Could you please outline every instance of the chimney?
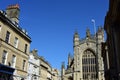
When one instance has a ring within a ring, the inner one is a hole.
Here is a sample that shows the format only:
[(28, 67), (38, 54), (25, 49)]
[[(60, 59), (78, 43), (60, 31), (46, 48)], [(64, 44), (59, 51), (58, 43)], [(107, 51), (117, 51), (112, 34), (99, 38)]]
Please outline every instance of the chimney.
[(15, 22), (15, 24), (19, 24), (19, 11), (20, 13), (19, 5), (17, 4), (13, 4), (15, 5), (9, 5), (6, 10), (7, 16), (8, 18)]

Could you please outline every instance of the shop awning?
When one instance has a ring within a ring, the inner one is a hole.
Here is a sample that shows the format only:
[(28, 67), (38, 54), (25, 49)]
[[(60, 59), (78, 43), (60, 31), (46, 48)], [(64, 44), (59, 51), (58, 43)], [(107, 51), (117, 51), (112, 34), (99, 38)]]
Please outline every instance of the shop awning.
[(1, 64), (0, 65), (0, 72), (8, 74), (13, 74), (13, 73), (15, 69), (11, 67)]

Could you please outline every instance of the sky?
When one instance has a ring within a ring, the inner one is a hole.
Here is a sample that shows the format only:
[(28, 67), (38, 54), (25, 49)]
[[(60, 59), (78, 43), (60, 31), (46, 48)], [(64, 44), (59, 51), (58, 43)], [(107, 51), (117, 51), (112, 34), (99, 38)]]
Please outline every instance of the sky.
[(68, 59), (68, 53), (71, 53), (73, 56), (73, 36), (75, 31), (77, 31), (79, 33), (79, 37), (82, 38), (84, 38), (86, 34), (86, 28), (89, 28), (91, 32), (91, 34), (94, 34), (94, 27), (92, 21), (91, 23), (91, 19), (93, 19), (95, 20), (96, 28), (99, 26), (104, 26), (104, 22), (105, 16), (108, 10), (109, 4), (108, 0), (0, 0), (0, 8), (1, 10), (5, 10), (6, 9), (8, 5), (15, 4), (19, 4), (20, 8), (20, 15), (19, 19), (20, 19), (19, 25), (24, 29), (27, 30), (28, 34), (31, 38), (32, 41), (31, 44), (30, 50), (37, 49), (39, 55), (44, 57), (46, 61), (48, 61), (53, 68), (61, 69), (61, 64), (64, 60), (66, 65), (67, 65)]

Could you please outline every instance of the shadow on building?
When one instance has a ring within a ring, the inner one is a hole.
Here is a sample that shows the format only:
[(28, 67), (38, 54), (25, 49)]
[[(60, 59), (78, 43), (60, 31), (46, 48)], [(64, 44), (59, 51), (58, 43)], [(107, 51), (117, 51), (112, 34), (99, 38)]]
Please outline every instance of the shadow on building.
[(13, 73), (15, 69), (5, 65), (1, 64), (0, 65), (0, 80), (13, 80)]
[(107, 64), (107, 67), (105, 71), (106, 80), (120, 80), (120, 48), (119, 50), (120, 46), (120, 0), (109, 0), (109, 11), (108, 11), (106, 16), (105, 19), (104, 29), (106, 30), (107, 36), (107, 40), (104, 46), (107, 45), (107, 47), (108, 55), (106, 51), (104, 55), (103, 53), (104, 58), (104, 62), (106, 66)]

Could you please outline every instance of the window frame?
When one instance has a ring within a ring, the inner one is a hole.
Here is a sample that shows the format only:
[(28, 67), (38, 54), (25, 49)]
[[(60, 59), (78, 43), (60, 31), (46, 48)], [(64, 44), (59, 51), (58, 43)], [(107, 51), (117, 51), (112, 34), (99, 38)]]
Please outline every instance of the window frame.
[[(7, 62), (7, 58), (8, 52), (5, 50), (3, 50), (2, 59), (2, 64), (6, 64)], [(3, 62), (3, 60), (4, 60), (4, 61)]]
[(25, 43), (24, 52), (27, 53), (28, 45), (26, 44)]
[(0, 33), (2, 29), (2, 25), (0, 25)]
[(17, 37), (15, 37), (14, 42), (14, 47), (17, 48), (18, 48), (19, 40)]
[(6, 33), (5, 41), (6, 43), (10, 43), (10, 38), (11, 34), (8, 30)]
[(23, 64), (22, 69), (25, 70), (26, 62), (26, 60), (23, 60)]
[[(14, 69), (16, 65), (16, 55), (12, 55), (11, 64)], [(13, 58), (14, 58), (14, 59), (13, 60)]]
[[(89, 50), (85, 50), (83, 53), (82, 58), (82, 68), (83, 76), (82, 74), (83, 78), (83, 79), (87, 79), (88, 75), (90, 75), (91, 79), (96, 79), (97, 78), (96, 74), (97, 76), (97, 72), (96, 65), (97, 67), (96, 62), (96, 56), (93, 51)], [(94, 63), (93, 61), (94, 59)]]

